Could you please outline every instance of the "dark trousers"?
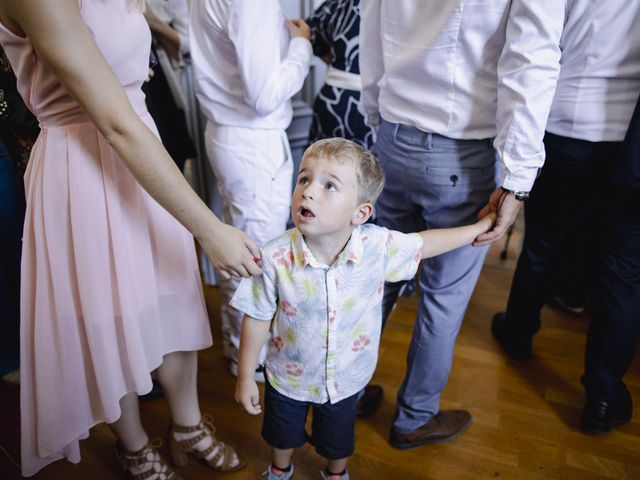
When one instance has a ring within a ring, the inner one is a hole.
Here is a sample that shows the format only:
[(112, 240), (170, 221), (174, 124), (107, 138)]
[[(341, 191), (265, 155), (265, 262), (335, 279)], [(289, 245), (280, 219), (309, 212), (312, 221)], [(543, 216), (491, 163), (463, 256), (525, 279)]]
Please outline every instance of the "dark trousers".
[(590, 292), (593, 299), (592, 320), (587, 342), (584, 382), (588, 394), (613, 400), (620, 398), (625, 389), (622, 378), (632, 359), (640, 328), (638, 303), (640, 299), (640, 230), (637, 191), (608, 186), (612, 168), (620, 153), (621, 142), (590, 142), (567, 138), (547, 133), (545, 140), (547, 160), (525, 206), (525, 239), (512, 284), (506, 314), (506, 328), (515, 336), (533, 336), (540, 327), (540, 310), (553, 292), (554, 281), (564, 257), (575, 247), (580, 248), (587, 244), (589, 255), (595, 262), (595, 282)]

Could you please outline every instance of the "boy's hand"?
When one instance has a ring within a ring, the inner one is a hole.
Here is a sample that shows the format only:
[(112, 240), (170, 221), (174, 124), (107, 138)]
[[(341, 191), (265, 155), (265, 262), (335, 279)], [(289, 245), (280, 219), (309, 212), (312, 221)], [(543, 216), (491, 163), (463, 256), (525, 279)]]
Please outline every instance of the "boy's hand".
[(300, 19), (295, 19), (291, 20), (287, 20), (286, 24), (292, 37), (301, 37), (309, 40), (311, 35), (310, 28), (304, 20)]
[(262, 409), (259, 401), (260, 399), (259, 390), (257, 384), (253, 378), (250, 378), (245, 380), (239, 379), (236, 384), (235, 398), (238, 403), (243, 406), (248, 414), (255, 415), (262, 413)]
[(491, 230), (491, 228), (495, 225), (496, 219), (496, 215), (493, 211), (484, 216), (479, 219), (477, 223), (481, 228), (480, 234), (486, 233)]

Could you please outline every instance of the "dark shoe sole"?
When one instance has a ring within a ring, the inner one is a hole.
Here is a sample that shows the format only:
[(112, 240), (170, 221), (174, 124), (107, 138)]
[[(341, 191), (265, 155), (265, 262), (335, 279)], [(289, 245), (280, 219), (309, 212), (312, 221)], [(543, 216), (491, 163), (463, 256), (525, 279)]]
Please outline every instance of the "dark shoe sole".
[(435, 439), (427, 439), (412, 441), (404, 442), (393, 439), (393, 433), (390, 437), (389, 442), (392, 447), (401, 450), (405, 450), (415, 448), (424, 445), (444, 443), (448, 442), (454, 439), (459, 436), (467, 430), (472, 423), (472, 417), (470, 417), (468, 422), (462, 426), (459, 430), (449, 436)]
[(613, 422), (601, 422), (593, 420), (589, 420), (581, 419), (579, 423), (579, 427), (583, 432), (591, 434), (601, 435), (605, 435), (611, 432), (614, 428), (619, 427), (628, 423), (632, 420), (630, 416), (628, 419), (612, 421)]

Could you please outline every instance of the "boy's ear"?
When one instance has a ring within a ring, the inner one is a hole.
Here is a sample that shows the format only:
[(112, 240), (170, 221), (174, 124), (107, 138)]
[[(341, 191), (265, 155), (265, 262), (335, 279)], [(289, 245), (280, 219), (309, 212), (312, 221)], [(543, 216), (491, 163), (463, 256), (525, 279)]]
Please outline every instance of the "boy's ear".
[(359, 205), (355, 211), (352, 220), (352, 224), (357, 226), (365, 223), (371, 216), (373, 212), (373, 206), (370, 202), (366, 202)]

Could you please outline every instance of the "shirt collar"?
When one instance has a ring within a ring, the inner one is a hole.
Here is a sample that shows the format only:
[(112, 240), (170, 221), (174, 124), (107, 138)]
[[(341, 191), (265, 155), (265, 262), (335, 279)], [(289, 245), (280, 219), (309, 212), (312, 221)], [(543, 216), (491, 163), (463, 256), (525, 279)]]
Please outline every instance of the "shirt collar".
[[(326, 268), (327, 266), (316, 260), (313, 254), (306, 244), (302, 234), (297, 229), (293, 229), (291, 237), (291, 248), (293, 256), (293, 260), (295, 265), (302, 268), (309, 266), (319, 268)], [(344, 264), (350, 261), (356, 264), (360, 264), (363, 257), (363, 247), (362, 238), (359, 225), (352, 232), (351, 236), (347, 244), (340, 253), (335, 263), (336, 266)]]

